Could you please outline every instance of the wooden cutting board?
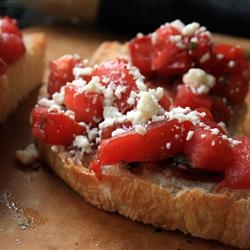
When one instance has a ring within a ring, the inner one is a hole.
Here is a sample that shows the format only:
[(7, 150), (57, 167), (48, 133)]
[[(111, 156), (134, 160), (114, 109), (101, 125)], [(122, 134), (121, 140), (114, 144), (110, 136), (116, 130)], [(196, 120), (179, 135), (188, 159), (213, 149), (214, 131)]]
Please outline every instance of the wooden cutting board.
[[(168, 249), (172, 250), (183, 249), (188, 249), (192, 250), (201, 249), (207, 250), (218, 249), (228, 250), (233, 249), (212, 241), (201, 240), (178, 232), (168, 232), (135, 222), (113, 213), (107, 213), (99, 210), (85, 202), (80, 196), (69, 188), (46, 167), (41, 163), (34, 168), (21, 166), (15, 159), (15, 151), (26, 146), (32, 139), (29, 126), (29, 113), (36, 101), (37, 90), (31, 93), (21, 104), (18, 108), (0, 128), (0, 236), (1, 240), (0, 249), (87, 249)], [(103, 40), (117, 40), (120, 36), (83, 28), (79, 29), (56, 27), (34, 27), (25, 32), (42, 31), (47, 35), (47, 47), (46, 62), (65, 53), (77, 53), (88, 58)], [(250, 50), (250, 41), (217, 35), (215, 40), (242, 44), (245, 48)]]

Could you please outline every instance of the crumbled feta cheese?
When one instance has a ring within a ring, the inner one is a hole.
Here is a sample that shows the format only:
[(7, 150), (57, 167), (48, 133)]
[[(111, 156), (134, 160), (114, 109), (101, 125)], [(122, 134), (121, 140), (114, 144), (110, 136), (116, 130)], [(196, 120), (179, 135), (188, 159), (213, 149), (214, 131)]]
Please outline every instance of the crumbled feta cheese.
[(71, 119), (74, 120), (75, 118), (75, 112), (70, 110), (67, 110), (63, 113)]
[(228, 66), (231, 68), (233, 68), (235, 65), (235, 61), (231, 60), (228, 62)]
[(119, 128), (115, 130), (111, 133), (111, 136), (116, 136), (121, 134), (127, 131), (121, 128)]
[(139, 124), (137, 124), (133, 127), (135, 127), (135, 132), (141, 135), (144, 135), (146, 132), (147, 131), (145, 127)]
[(62, 88), (60, 92), (55, 92), (52, 96), (52, 98), (55, 103), (55, 104), (60, 105), (64, 104), (64, 97), (65, 93), (64, 92), (64, 88)]
[(119, 99), (123, 98), (122, 97), (122, 95), (125, 91), (126, 93), (127, 87), (127, 86), (118, 85), (115, 90), (114, 95)]
[(29, 146), (28, 144), (24, 150), (17, 150), (16, 152), (16, 156), (19, 161), (23, 164), (26, 165), (30, 165), (36, 162), (39, 158), (39, 153), (34, 143), (30, 143)]
[(182, 31), (181, 31), (183, 35), (191, 36), (195, 34), (196, 31), (200, 28), (200, 24), (196, 22), (192, 22), (194, 23), (191, 23), (183, 27)]
[(90, 153), (91, 151), (91, 144), (86, 136), (82, 135), (77, 135), (79, 136), (76, 136), (73, 142), (73, 146), (77, 147), (77, 148), (81, 149), (82, 152), (85, 153), (83, 152)]
[(81, 67), (74, 67), (73, 70), (73, 76), (74, 74), (75, 78), (79, 78), (81, 76), (87, 75), (91, 75), (93, 71), (93, 68), (91, 67), (83, 67), (85, 68)]
[(169, 143), (166, 143), (166, 148), (169, 149), (171, 148), (171, 143), (167, 142)]
[(176, 20), (171, 22), (170, 25), (175, 28), (179, 30), (181, 32), (184, 27), (185, 26), (183, 22), (178, 19)]
[(183, 83), (188, 86), (190, 86), (192, 90), (193, 90), (199, 94), (204, 94), (208, 93), (211, 88), (215, 85), (215, 77), (211, 75), (206, 73), (204, 70), (197, 68), (191, 68), (183, 77)]
[(111, 117), (111, 118), (114, 117), (121, 117), (122, 115), (122, 113), (120, 113), (117, 107), (111, 106), (105, 106), (104, 108), (103, 115), (104, 119)]
[(61, 111), (59, 110), (63, 110), (62, 109), (61, 105), (56, 104), (54, 101), (55, 100), (50, 100), (47, 98), (42, 98), (38, 101), (38, 105), (45, 107), (48, 107), (49, 109), (49, 111), (56, 110)]
[(187, 141), (191, 140), (194, 134), (194, 131), (189, 131), (187, 135), (186, 140)]
[(200, 63), (204, 63), (210, 59), (210, 54), (209, 53), (205, 53), (200, 59)]
[(157, 33), (155, 32), (154, 31), (151, 35), (151, 38), (152, 44), (156, 44), (158, 37)]

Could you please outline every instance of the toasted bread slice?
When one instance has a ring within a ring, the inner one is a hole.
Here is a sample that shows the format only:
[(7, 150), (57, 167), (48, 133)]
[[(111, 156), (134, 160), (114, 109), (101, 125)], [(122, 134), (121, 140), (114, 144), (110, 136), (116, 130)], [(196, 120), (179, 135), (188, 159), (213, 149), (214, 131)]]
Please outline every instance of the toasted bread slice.
[(34, 87), (41, 83), (43, 72), (44, 67), (45, 43), (45, 38), (44, 34), (39, 33), (30, 34), (24, 35), (24, 42), (26, 47), (26, 51), (24, 55), (13, 64), (8, 67), (6, 74), (0, 77), (0, 122), (4, 121), (10, 112), (11, 112), (18, 106), (18, 102), (24, 98)]
[[(61, 178), (73, 189), (81, 195), (86, 201), (103, 210), (112, 212), (116, 212), (129, 218), (169, 230), (178, 230), (201, 238), (217, 240), (229, 245), (245, 249), (250, 248), (250, 190), (234, 190), (224, 189), (218, 190), (218, 184), (215, 182), (206, 182), (187, 180), (182, 179), (175, 176), (171, 169), (167, 168), (163, 170), (154, 171), (149, 169), (142, 165), (139, 171), (133, 172), (124, 164), (105, 167), (102, 170), (103, 177), (99, 180), (94, 173), (88, 169), (88, 161), (77, 159), (71, 155), (66, 151), (55, 152), (51, 150), (51, 147), (43, 142), (39, 141), (38, 146), (42, 158), (55, 172)], [(91, 60), (91, 64), (99, 63), (117, 57), (128, 58), (127, 46), (116, 42), (106, 43), (102, 44), (93, 56)]]

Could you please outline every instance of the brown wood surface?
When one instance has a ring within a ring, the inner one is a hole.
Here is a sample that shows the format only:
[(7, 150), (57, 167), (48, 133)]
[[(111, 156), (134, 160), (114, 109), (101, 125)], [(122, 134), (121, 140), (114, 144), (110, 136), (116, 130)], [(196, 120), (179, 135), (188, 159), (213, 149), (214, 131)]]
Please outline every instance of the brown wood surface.
[[(15, 151), (26, 146), (32, 140), (28, 120), (30, 111), (36, 100), (37, 91), (33, 91), (29, 96), (8, 119), (5, 124), (0, 125), (0, 240), (0, 249), (109, 249), (168, 249), (173, 250), (182, 249), (188, 249), (192, 250), (201, 249), (207, 250), (218, 249), (228, 250), (233, 249), (212, 241), (201, 240), (178, 232), (164, 232), (155, 228), (132, 221), (116, 214), (107, 213), (99, 210), (86, 203), (81, 197), (69, 188), (46, 167), (42, 163), (38, 164), (34, 168), (21, 166), (15, 159)], [(66, 53), (77, 53), (88, 58), (103, 40), (116, 40), (118, 35), (103, 33), (86, 29), (79, 29), (56, 27), (36, 27), (25, 32), (38, 31), (43, 31), (47, 36), (48, 43), (46, 61)], [(245, 48), (250, 50), (250, 41), (217, 35), (216, 40), (242, 44)]]

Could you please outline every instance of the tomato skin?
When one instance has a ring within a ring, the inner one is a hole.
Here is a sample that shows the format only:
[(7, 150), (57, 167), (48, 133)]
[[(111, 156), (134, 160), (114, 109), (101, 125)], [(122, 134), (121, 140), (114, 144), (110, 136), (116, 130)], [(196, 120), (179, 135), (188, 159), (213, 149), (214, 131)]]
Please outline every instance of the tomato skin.
[(250, 138), (245, 136), (240, 136), (242, 137), (236, 137), (235, 139), (240, 141), (241, 143), (237, 145), (236, 145), (232, 148), (234, 159), (234, 164), (233, 164), (226, 170), (225, 175), (225, 180), (221, 183), (221, 187), (227, 187), (237, 189), (245, 189), (250, 188)]
[(210, 131), (198, 126), (192, 128), (193, 134), (190, 140), (187, 141), (185, 147), (185, 153), (193, 168), (203, 169), (207, 171), (218, 172), (223, 172), (232, 164), (234, 159), (231, 146), (227, 140), (222, 139), (222, 133), (214, 134)]
[(183, 85), (179, 85), (177, 90), (177, 94), (174, 100), (174, 106), (186, 107), (190, 107), (193, 110), (198, 108), (203, 107), (209, 110), (211, 109), (212, 102), (210, 98), (207, 95), (203, 94), (194, 94), (190, 87)]
[(226, 91), (226, 96), (230, 102), (234, 104), (238, 104), (244, 101), (249, 89), (249, 79), (241, 74), (233, 74), (230, 78), (228, 82), (228, 85)]
[(22, 36), (22, 34), (17, 25), (17, 21), (16, 20), (11, 18), (7, 16), (6, 16), (2, 18), (1, 17), (0, 27), (1, 33), (8, 33), (13, 34), (21, 38)]
[(49, 66), (50, 68), (50, 73), (48, 79), (48, 92), (50, 96), (55, 92), (59, 92), (61, 87), (65, 85), (68, 82), (72, 82), (74, 79), (73, 72), (73, 68), (76, 66), (81, 64), (81, 60), (80, 57), (71, 55), (65, 55), (63, 56), (51, 61)]
[[(133, 76), (129, 71), (127, 67), (127, 62), (125, 59), (121, 59), (117, 58), (117, 59), (102, 63), (96, 68), (94, 69), (92, 73), (92, 77), (96, 76), (100, 77), (102, 85), (107, 86), (111, 83), (115, 85), (116, 87), (118, 86), (123, 87), (126, 89), (120, 93), (120, 97), (116, 96), (115, 96), (113, 105), (118, 108), (118, 110), (122, 113), (124, 113), (130, 110), (135, 106), (127, 103), (127, 101), (130, 95), (131, 91), (138, 91), (138, 89), (136, 85), (135, 80)], [(108, 77), (109, 81), (107, 82), (103, 79), (107, 79)]]
[[(98, 157), (101, 165), (112, 164), (123, 162), (123, 161), (128, 162), (156, 161), (170, 157), (178, 154), (183, 153), (184, 147), (184, 143), (187, 133), (191, 124), (190, 122), (184, 122), (180, 123), (176, 120), (170, 120), (156, 123), (148, 126), (146, 134), (142, 135), (138, 134), (133, 131), (129, 131), (106, 140), (102, 140), (99, 146), (98, 151)], [(176, 134), (180, 136), (176, 138)]]
[(33, 136), (44, 141), (48, 144), (59, 145), (68, 145), (73, 142), (74, 136), (79, 135), (85, 133), (85, 129), (73, 120), (61, 113), (58, 113), (58, 111), (48, 111), (48, 108), (44, 107), (35, 107), (31, 113), (31, 120), (32, 132)]
[(66, 86), (65, 89), (65, 97), (64, 102), (67, 108), (72, 111), (75, 112), (75, 117), (76, 121), (80, 122), (81, 121), (86, 123), (89, 125), (93, 126), (97, 125), (97, 120), (101, 121), (102, 119), (103, 121), (103, 103), (104, 97), (102, 93), (99, 93), (92, 91), (77, 92), (77, 87), (73, 86)]
[(222, 101), (221, 98), (216, 98), (216, 97), (212, 99), (212, 104), (211, 111), (213, 115), (214, 119), (217, 123), (222, 122), (226, 123), (227, 124), (231, 116), (231, 112), (229, 106)]
[(129, 48), (132, 64), (139, 68), (140, 72), (144, 75), (149, 76), (152, 74), (151, 65), (151, 38), (149, 35), (145, 35), (147, 36), (136, 37), (129, 42)]
[(11, 33), (0, 33), (0, 54), (2, 59), (8, 64), (9, 64), (13, 63), (22, 56), (25, 52), (25, 47), (22, 38)]

